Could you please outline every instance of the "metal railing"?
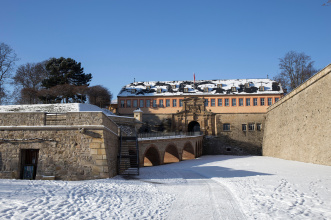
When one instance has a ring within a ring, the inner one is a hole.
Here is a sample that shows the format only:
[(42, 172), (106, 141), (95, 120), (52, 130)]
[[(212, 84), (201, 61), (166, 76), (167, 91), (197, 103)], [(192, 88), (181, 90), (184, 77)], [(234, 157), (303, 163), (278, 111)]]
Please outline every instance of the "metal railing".
[(156, 132), (140, 133), (138, 134), (138, 138), (155, 138), (164, 137), (177, 136), (175, 137), (184, 136), (199, 136), (203, 135), (203, 133), (202, 131), (199, 131), (195, 132)]

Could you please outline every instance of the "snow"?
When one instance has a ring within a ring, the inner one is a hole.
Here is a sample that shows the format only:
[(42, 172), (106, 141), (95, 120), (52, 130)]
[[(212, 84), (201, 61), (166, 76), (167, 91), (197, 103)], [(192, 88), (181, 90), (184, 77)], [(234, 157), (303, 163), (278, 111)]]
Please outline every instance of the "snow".
[(145, 167), (140, 169), (141, 175), (133, 178), (124, 178), (120, 176), (110, 179), (83, 181), (52, 181), (0, 180), (0, 219), (301, 219), (331, 219), (331, 167), (267, 157), (251, 156), (220, 156), (203, 156), (194, 160), (153, 167)]
[[(278, 91), (272, 91), (272, 85), (275, 81), (268, 79), (232, 79), (230, 80), (199, 80), (195, 81), (196, 85), (200, 90), (196, 89), (192, 86), (194, 82), (192, 81), (161, 81), (139, 82), (135, 82), (127, 85), (123, 87), (121, 91), (119, 92), (118, 97), (137, 96), (167, 96), (190, 95), (222, 95), (220, 94), (227, 95), (226, 90), (222, 93), (217, 93), (215, 90), (220, 83), (222, 85), (222, 89), (227, 90), (231, 90), (232, 87), (236, 87), (238, 89), (243, 85), (247, 83), (252, 87), (257, 87), (264, 86), (264, 91), (257, 90), (254, 94), (282, 94), (283, 92), (282, 88)], [(243, 91), (239, 92), (230, 92), (235, 95), (252, 94)], [(183, 84), (183, 88), (187, 88), (188, 92), (179, 91), (179, 84)], [(168, 85), (172, 87), (173, 85), (177, 86), (171, 90), (173, 91), (168, 91)], [(154, 89), (154, 92), (147, 92), (147, 86), (150, 86), (150, 89)], [(203, 91), (205, 87), (208, 87), (208, 92)], [(157, 93), (157, 89), (161, 89), (162, 93)], [(132, 89), (136, 89), (134, 93), (132, 93)]]
[(38, 112), (57, 113), (78, 112), (102, 112), (106, 115), (108, 116), (110, 115), (114, 115), (112, 112), (106, 109), (99, 108), (99, 107), (94, 105), (82, 103), (68, 103), (64, 104), (60, 103), (62, 104), (42, 104), (20, 105), (4, 105), (0, 106), (0, 112)]

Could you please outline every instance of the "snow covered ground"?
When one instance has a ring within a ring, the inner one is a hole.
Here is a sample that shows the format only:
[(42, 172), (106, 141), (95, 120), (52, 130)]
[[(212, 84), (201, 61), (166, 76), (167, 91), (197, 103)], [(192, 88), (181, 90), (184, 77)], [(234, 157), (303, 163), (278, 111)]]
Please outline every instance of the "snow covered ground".
[(0, 180), (0, 219), (191, 219), (331, 219), (331, 167), (265, 157), (251, 156), (247, 157), (231, 156), (204, 156), (198, 159), (155, 167), (142, 168), (140, 177), (128, 178), (117, 177), (110, 179), (71, 182), (67, 181), (36, 181), (14, 180)]

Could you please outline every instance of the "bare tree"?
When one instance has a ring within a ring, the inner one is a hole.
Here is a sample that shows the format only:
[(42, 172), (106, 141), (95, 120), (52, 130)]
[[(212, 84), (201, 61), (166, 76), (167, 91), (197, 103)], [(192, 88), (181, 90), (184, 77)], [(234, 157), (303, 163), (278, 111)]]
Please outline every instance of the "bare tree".
[(281, 73), (275, 76), (274, 80), (279, 82), (283, 85), (281, 86), (288, 91), (292, 90), (304, 82), (317, 72), (317, 70), (313, 67), (314, 61), (311, 61), (311, 57), (303, 53), (299, 53), (294, 51), (289, 51), (291, 52), (286, 53), (284, 57), (285, 58), (280, 58), (280, 61), (279, 66), (281, 70)]
[(14, 67), (15, 63), (18, 59), (16, 54), (12, 48), (6, 44), (1, 42), (0, 45), (0, 104), (3, 98), (4, 98), (5, 94), (4, 86), (5, 80), (9, 78)]
[(87, 93), (90, 105), (91, 104), (96, 105), (102, 108), (106, 108), (105, 107), (110, 105), (110, 102), (112, 97), (112, 93), (106, 88), (100, 85), (98, 85), (90, 87)]
[(323, 6), (330, 6), (331, 4), (331, 0), (328, 0), (327, 2), (322, 5)]
[(41, 88), (42, 81), (48, 76), (48, 72), (46, 70), (46, 61), (38, 63), (29, 63), (22, 65), (19, 66), (14, 77), (13, 76), (13, 81), (12, 83), (16, 88), (19, 92), (20, 91), (18, 99), (18, 103), (23, 104), (36, 104), (40, 102), (39, 98), (38, 97), (38, 92)]

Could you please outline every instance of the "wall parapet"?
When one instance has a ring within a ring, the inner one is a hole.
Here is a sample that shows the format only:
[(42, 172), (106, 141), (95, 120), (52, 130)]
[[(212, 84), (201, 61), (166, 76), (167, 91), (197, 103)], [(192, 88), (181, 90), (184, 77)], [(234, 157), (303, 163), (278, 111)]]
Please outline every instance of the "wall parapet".
[(315, 83), (323, 78), (327, 75), (331, 73), (331, 64), (328, 65), (317, 73), (308, 79), (308, 80), (297, 87), (288, 94), (282, 98), (277, 102), (270, 106), (267, 110), (267, 111), (271, 111), (279, 106), (283, 103), (292, 98)]

